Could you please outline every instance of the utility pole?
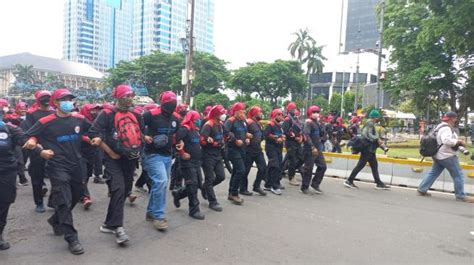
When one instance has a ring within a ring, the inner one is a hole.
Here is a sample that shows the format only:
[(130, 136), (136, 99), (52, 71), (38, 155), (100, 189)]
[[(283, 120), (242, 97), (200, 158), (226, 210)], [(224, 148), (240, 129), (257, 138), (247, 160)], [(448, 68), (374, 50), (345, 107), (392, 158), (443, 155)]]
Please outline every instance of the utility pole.
[[(378, 62), (377, 89), (377, 93), (376, 108), (382, 108), (383, 106), (383, 96), (381, 97), (383, 94), (381, 80), (380, 81), (381, 74), (382, 54), (383, 40), (384, 22), (385, 2), (386, 1), (382, 0), (381, 4), (380, 19), (380, 27), (379, 34), (380, 34), (378, 46)], [(381, 100), (382, 102), (379, 101)]]
[(184, 102), (189, 105), (192, 92), (192, 80), (191, 75), (193, 71), (192, 62), (193, 64), (194, 44), (194, 33), (193, 35), (194, 27), (194, 16), (195, 4), (195, 0), (188, 0), (188, 12), (190, 9), (190, 17), (189, 34), (187, 34), (188, 40), (188, 51), (186, 63), (186, 86), (184, 94)]
[(341, 15), (340, 22), (339, 37), (338, 50), (338, 54), (342, 53), (341, 52), (342, 40), (342, 28), (344, 12), (344, 1), (346, 0), (341, 0)]
[(356, 70), (356, 75), (355, 79), (356, 85), (356, 90), (354, 104), (354, 113), (357, 113), (358, 106), (359, 88), (359, 59), (360, 51), (361, 50), (357, 49), (357, 53)]

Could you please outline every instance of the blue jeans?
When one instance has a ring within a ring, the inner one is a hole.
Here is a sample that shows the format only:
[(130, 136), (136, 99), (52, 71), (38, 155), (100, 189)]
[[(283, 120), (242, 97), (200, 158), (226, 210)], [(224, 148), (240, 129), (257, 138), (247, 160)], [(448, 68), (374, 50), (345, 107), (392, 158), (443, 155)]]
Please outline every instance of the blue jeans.
[(453, 156), (443, 160), (439, 160), (433, 159), (433, 165), (431, 169), (428, 173), (423, 179), (418, 189), (421, 192), (426, 193), (428, 190), (443, 171), (445, 169), (447, 169), (451, 176), (453, 180), (454, 184), (455, 195), (457, 199), (462, 199), (465, 197), (464, 188), (464, 178), (463, 173), (460, 166), (459, 161), (457, 156)]
[(143, 165), (144, 168), (147, 172), (151, 181), (151, 190), (149, 196), (149, 201), (147, 209), (147, 214), (151, 215), (157, 219), (165, 219), (165, 214), (167, 191), (168, 180), (170, 175), (171, 168), (172, 158), (171, 156), (162, 156), (158, 154), (146, 154), (144, 158)]

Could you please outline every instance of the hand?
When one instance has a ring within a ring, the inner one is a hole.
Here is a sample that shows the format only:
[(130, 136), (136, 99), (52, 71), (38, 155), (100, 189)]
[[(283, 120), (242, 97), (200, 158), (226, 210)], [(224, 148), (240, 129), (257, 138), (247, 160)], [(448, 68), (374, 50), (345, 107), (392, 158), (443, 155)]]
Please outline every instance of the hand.
[(181, 155), (181, 159), (186, 160), (190, 160), (191, 157), (190, 154), (185, 152), (186, 153), (182, 153)]
[(36, 147), (37, 143), (35, 139), (30, 138), (23, 146), (24, 149), (32, 150)]
[(295, 138), (296, 142), (301, 143), (302, 142), (302, 138), (303, 137), (299, 136)]
[(184, 147), (184, 143), (185, 142), (181, 141), (175, 145), (176, 149), (179, 151), (183, 149)]
[(112, 151), (106, 154), (110, 155), (108, 156), (114, 160), (117, 160), (121, 158), (122, 157), (118, 154)]
[(235, 145), (239, 147), (243, 145), (243, 141), (241, 140), (236, 140), (235, 143)]
[(102, 144), (102, 139), (98, 137), (96, 137), (92, 139), (90, 143), (92, 146), (100, 146), (101, 142)]
[(251, 139), (253, 138), (253, 135), (250, 133), (246, 133), (246, 138)]
[(464, 146), (465, 144), (466, 143), (462, 140), (458, 140), (457, 143), (458, 146)]
[(251, 139), (247, 138), (245, 140), (246, 145), (249, 145), (250, 144), (250, 140)]
[(385, 143), (380, 139), (378, 139), (378, 143), (379, 145), (383, 145)]
[(290, 132), (289, 136), (291, 137), (289, 138), (294, 138), (295, 136), (296, 135), (292, 132)]
[(207, 141), (209, 144), (213, 144), (214, 143), (214, 139), (212, 137), (208, 137), (207, 140)]
[(50, 159), (54, 156), (54, 152), (51, 150), (44, 150), (42, 151), (41, 151), (40, 155), (43, 159), (48, 160)]
[(153, 138), (151, 136), (145, 135), (147, 136), (144, 136), (145, 143), (150, 144), (154, 143), (153, 142)]
[(283, 138), (281, 137), (280, 137), (276, 139), (276, 141), (279, 145), (280, 144), (283, 142)]

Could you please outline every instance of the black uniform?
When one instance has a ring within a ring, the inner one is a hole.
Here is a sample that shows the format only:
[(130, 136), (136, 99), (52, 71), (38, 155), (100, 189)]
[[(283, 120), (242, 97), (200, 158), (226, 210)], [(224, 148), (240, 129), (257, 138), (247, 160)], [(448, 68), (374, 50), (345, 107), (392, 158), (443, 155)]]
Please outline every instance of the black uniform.
[(273, 121), (271, 121), (266, 127), (264, 132), (266, 144), (265, 147), (266, 154), (269, 160), (268, 163), (268, 179), (264, 186), (267, 188), (279, 189), (282, 169), (282, 155), (283, 143), (278, 143), (275, 138), (281, 138), (283, 135), (283, 131), (281, 125)]
[(55, 114), (51, 114), (42, 118), (25, 133), (29, 136), (37, 138), (44, 149), (49, 149), (53, 151), (54, 155), (46, 164), (45, 171), (50, 179), (52, 187), (51, 198), (55, 211), (49, 222), (59, 226), (64, 233), (66, 241), (71, 242), (77, 240), (77, 232), (73, 224), (72, 210), (81, 197), (83, 190), (82, 182), (84, 177), (85, 171), (84, 164), (80, 162), (82, 158), (81, 151), (81, 142), (85, 133), (89, 130), (90, 124), (82, 115), (76, 114), (66, 117), (60, 117)]
[[(302, 137), (302, 125), (300, 121), (290, 116), (287, 116), (284, 121), (283, 126), (283, 130), (286, 137), (286, 144), (288, 164), (288, 176), (290, 181), (295, 177), (296, 169), (298, 169), (303, 165), (304, 161), (303, 149), (301, 142), (296, 141), (296, 137)], [(292, 115), (291, 113), (287, 115)]]
[[(45, 165), (46, 161), (37, 154), (32, 153), (30, 156), (30, 163), (28, 167), (28, 172), (30, 176), (32, 186), (34, 201), (36, 205), (43, 205), (43, 190), (45, 174)], [(34, 124), (42, 118), (55, 113), (51, 110), (45, 110), (37, 109), (27, 113), (25, 121), (22, 122), (21, 127), (24, 131), (28, 131)]]
[[(238, 196), (240, 186), (246, 170), (245, 166), (246, 146), (245, 142), (246, 138), (247, 128), (245, 120), (239, 120), (234, 117), (230, 117), (225, 123), (224, 128), (224, 133), (227, 140), (228, 148), (228, 155), (233, 167), (233, 170), (231, 176), (229, 188), (229, 194), (233, 196)], [(243, 145), (239, 147), (236, 144), (237, 139), (243, 141)]]
[(252, 166), (255, 161), (257, 168), (257, 173), (256, 178), (253, 184), (253, 189), (260, 189), (261, 183), (265, 178), (267, 168), (266, 163), (263, 152), (262, 153), (261, 143), (263, 139), (263, 134), (261, 124), (251, 119), (247, 119), (248, 131), (253, 137), (250, 142), (246, 149), (246, 157), (245, 162), (246, 172), (242, 180), (240, 187), (240, 191), (246, 191), (248, 186), (248, 176), (250, 172)]
[[(303, 129), (303, 133), (305, 137), (304, 150), (304, 158), (305, 156), (304, 169), (303, 180), (301, 188), (303, 190), (308, 190), (311, 181), (311, 187), (319, 189), (319, 186), (322, 181), (325, 172), (327, 168), (323, 153), (322, 154), (323, 146), (321, 139), (321, 128), (320, 124), (316, 121), (310, 119), (306, 119)], [(318, 157), (313, 157), (312, 152), (311, 153), (312, 148), (316, 148), (319, 152)], [(312, 180), (312, 174), (313, 168), (316, 163), (317, 169), (314, 177)]]
[[(104, 223), (107, 227), (114, 228), (121, 227), (123, 226), (125, 198), (130, 195), (133, 183), (133, 178), (137, 163), (137, 157), (130, 157), (121, 153), (121, 150), (118, 150), (117, 131), (114, 124), (115, 113), (118, 111), (106, 109), (99, 114), (88, 133), (91, 138), (99, 137), (115, 152), (121, 155), (121, 158), (117, 160), (112, 159), (108, 154), (104, 152), (104, 158), (105, 174), (107, 177), (107, 184), (109, 189), (110, 199), (106, 219)], [(131, 112), (137, 120), (142, 131), (144, 127), (141, 115)]]
[(199, 202), (197, 194), (199, 183), (202, 178), (201, 173), (201, 163), (202, 155), (200, 143), (200, 137), (199, 133), (196, 129), (183, 126), (178, 131), (176, 137), (176, 142), (183, 141), (184, 143), (184, 151), (190, 155), (190, 159), (186, 160), (180, 159), (181, 174), (185, 181), (185, 188), (179, 188), (176, 193), (179, 199), (188, 197), (189, 205), (189, 214), (193, 215), (200, 212), (199, 206)]
[[(202, 166), (205, 177), (204, 185), (204, 192), (210, 204), (214, 204), (218, 202), (213, 187), (219, 184), (225, 179), (225, 175), (221, 150), (224, 144), (223, 139), (223, 129), (222, 124), (211, 119), (212, 120), (207, 121), (202, 128), (200, 133), (203, 157), (202, 162)], [(209, 136), (215, 141), (211, 145), (207, 140)]]

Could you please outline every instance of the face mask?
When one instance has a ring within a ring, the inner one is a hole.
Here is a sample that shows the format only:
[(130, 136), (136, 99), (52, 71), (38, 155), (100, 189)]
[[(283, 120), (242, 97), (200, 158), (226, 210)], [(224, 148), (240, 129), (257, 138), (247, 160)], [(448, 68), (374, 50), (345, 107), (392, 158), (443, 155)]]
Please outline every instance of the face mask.
[(60, 101), (59, 104), (59, 108), (62, 112), (67, 113), (71, 113), (74, 108), (74, 103), (71, 101)]
[(133, 99), (131, 97), (127, 97), (125, 98), (121, 98), (117, 100), (117, 108), (120, 110), (128, 110), (133, 104)]
[(26, 118), (26, 116), (21, 116), (21, 118), (20, 116), (21, 120), (25, 120)]
[(8, 113), (10, 111), (9, 107), (3, 107), (3, 111), (4, 113)]
[(50, 98), (48, 97), (41, 97), (39, 101), (42, 106), (48, 106), (49, 104)]
[(226, 119), (226, 115), (224, 114), (220, 116), (220, 121), (225, 122)]
[(195, 121), (195, 126), (199, 128), (201, 127), (201, 125), (202, 121), (199, 119)]
[(175, 103), (169, 102), (171, 103), (166, 103), (161, 105), (161, 109), (164, 113), (168, 114), (172, 114), (176, 108), (176, 103)]
[(262, 116), (260, 115), (258, 115), (254, 118), (258, 121), (262, 120)]

